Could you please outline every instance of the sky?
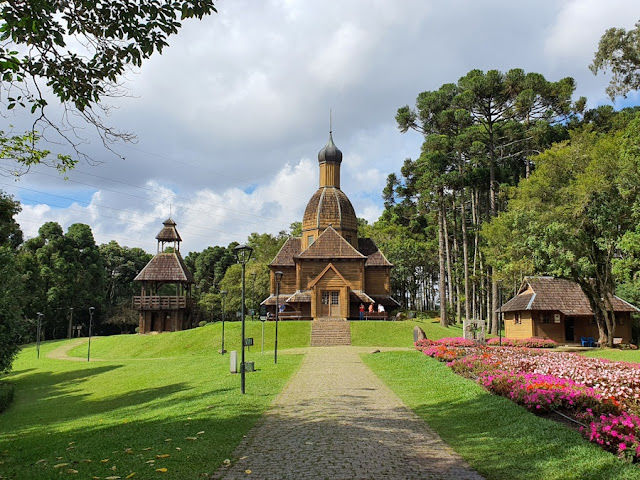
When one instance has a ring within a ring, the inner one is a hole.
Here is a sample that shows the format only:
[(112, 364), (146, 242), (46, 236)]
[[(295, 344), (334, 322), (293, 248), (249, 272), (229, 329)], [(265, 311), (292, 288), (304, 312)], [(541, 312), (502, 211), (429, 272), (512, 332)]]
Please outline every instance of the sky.
[[(0, 188), (21, 202), (22, 212), (16, 217), (27, 239), (35, 236), (42, 223), (56, 220), (65, 230), (74, 223), (89, 224), (99, 245), (115, 239), (119, 244), (156, 252), (156, 236), (166, 218), (173, 217), (182, 238), (181, 252), (201, 251), (209, 246), (244, 243), (251, 232), (276, 234), (302, 218), (304, 208), (318, 187), (317, 153), (326, 144), (331, 127), (335, 143), (343, 153), (341, 188), (351, 200), (357, 215), (373, 223), (383, 211), (381, 194), (388, 174), (398, 172), (405, 159), (419, 156), (422, 137), (414, 132), (400, 133), (394, 118), (399, 107), (413, 105), (419, 92), (438, 89), (444, 83), (454, 83), (472, 69), (509, 71), (512, 67), (543, 74), (551, 82), (571, 75), (577, 82), (575, 97), (587, 96), (589, 107), (612, 103), (604, 93), (610, 77), (602, 74), (595, 76), (587, 69), (602, 33), (613, 26), (631, 29), (640, 16), (637, 0), (480, 0), (322, 0), (218, 0), (218, 13), (199, 21), (187, 20), (178, 34), (169, 39), (170, 46), (121, 79), (128, 95), (108, 102), (114, 108), (104, 122), (120, 130), (136, 133), (137, 142), (113, 146), (120, 157), (105, 149), (91, 130), (81, 131), (91, 158), (64, 176), (49, 168), (35, 168), (18, 180), (0, 176)], [(638, 104), (640, 96), (635, 94), (615, 103), (616, 108)], [(21, 112), (3, 121), (19, 124)]]

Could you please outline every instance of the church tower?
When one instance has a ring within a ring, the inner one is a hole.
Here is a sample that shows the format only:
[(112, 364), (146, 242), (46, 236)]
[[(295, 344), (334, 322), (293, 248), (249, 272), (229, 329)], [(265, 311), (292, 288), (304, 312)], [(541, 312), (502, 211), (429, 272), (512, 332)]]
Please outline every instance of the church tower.
[[(395, 308), (398, 304), (390, 295), (390, 273), (392, 265), (370, 238), (358, 238), (358, 221), (352, 204), (340, 187), (340, 169), (342, 161), (342, 152), (336, 147), (330, 131), (328, 142), (318, 153), (319, 173), (319, 187), (307, 204), (302, 221), (302, 236), (288, 239), (269, 266), (271, 271), (271, 295), (261, 303), (273, 314), (278, 310), (280, 319), (317, 319), (337, 321), (359, 318), (359, 304), (382, 306), (386, 309)], [(367, 314), (370, 318), (387, 319), (387, 311), (376, 312)]]
[(318, 154), (319, 170), (319, 187), (308, 203), (303, 217), (302, 228), (302, 248), (307, 249), (327, 227), (331, 226), (350, 244), (357, 249), (358, 247), (357, 218), (353, 207), (350, 201), (340, 188), (340, 169), (342, 161), (342, 153), (335, 145), (330, 131), (328, 142)]

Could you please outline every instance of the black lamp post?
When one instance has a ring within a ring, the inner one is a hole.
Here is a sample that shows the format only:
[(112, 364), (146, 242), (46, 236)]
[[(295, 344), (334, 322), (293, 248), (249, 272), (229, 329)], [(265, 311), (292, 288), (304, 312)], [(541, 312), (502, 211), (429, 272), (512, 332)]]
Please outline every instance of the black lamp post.
[(255, 288), (255, 284), (256, 276), (257, 276), (256, 272), (251, 272), (250, 275), (252, 279), (251, 299), (252, 315), (252, 320), (254, 320), (255, 306), (255, 298), (254, 294)]
[(89, 307), (90, 319), (89, 330), (88, 349), (88, 353), (87, 360), (89, 363), (90, 359), (90, 348), (92, 332), (92, 323), (93, 313), (95, 309), (95, 307), (91, 306), (93, 307)]
[(275, 339), (275, 346), (274, 363), (277, 364), (277, 358), (278, 336), (278, 330), (279, 308), (279, 288), (283, 275), (283, 271), (276, 271), (274, 275), (275, 275), (276, 285), (276, 309), (275, 320), (276, 324)]
[(241, 393), (245, 394), (245, 267), (250, 259), (253, 249), (247, 245), (239, 245), (234, 248), (234, 253), (238, 263), (242, 264), (242, 284), (241, 305), (242, 337), (242, 349), (240, 370), (241, 376)]
[(37, 358), (39, 359), (40, 346), (41, 338), (41, 329), (43, 313), (39, 312), (37, 312)]
[(225, 303), (226, 297), (228, 292), (225, 290), (226, 291), (221, 291), (220, 294), (222, 297), (222, 335), (221, 350), (220, 352), (223, 356), (225, 352), (224, 345), (224, 336), (225, 330), (224, 332), (225, 322)]

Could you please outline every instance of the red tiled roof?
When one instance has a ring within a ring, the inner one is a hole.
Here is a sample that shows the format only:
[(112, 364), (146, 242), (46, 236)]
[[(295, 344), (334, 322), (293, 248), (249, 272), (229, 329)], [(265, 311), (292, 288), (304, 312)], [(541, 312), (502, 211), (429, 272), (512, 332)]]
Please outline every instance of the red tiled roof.
[[(551, 277), (526, 277), (523, 282), (518, 295), (504, 304), (501, 308), (502, 312), (531, 310), (540, 311), (559, 311), (566, 315), (572, 316), (593, 315), (588, 299), (578, 284), (568, 280)], [(637, 308), (616, 296), (612, 296), (611, 301), (615, 312), (639, 312)]]

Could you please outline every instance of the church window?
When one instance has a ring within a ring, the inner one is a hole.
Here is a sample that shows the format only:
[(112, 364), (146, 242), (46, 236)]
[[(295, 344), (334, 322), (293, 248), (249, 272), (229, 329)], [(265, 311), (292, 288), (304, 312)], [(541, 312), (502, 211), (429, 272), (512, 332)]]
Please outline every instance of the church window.
[(346, 236), (346, 241), (350, 243), (352, 242), (352, 236), (348, 234)]
[(325, 291), (323, 291), (322, 294), (322, 304), (325, 305), (329, 305), (329, 292)]
[(331, 293), (331, 304), (334, 305), (339, 305), (339, 292), (334, 291), (332, 292)]
[(309, 235), (308, 238), (308, 244), (309, 246), (313, 244), (314, 240), (314, 236), (313, 235)]

